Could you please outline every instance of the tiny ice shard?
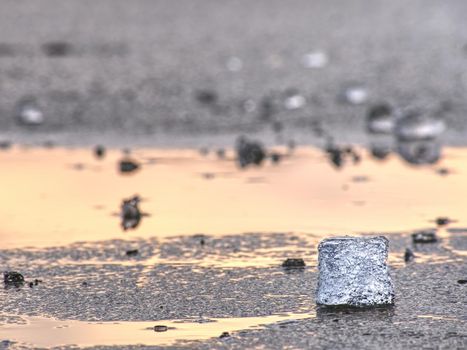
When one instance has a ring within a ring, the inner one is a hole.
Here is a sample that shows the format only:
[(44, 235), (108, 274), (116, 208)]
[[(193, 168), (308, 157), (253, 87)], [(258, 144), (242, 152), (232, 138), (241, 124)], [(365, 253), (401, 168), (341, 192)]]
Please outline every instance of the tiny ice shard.
[(18, 102), (16, 109), (16, 116), (19, 123), (25, 125), (32, 126), (36, 126), (41, 124), (44, 122), (44, 118), (43, 113), (39, 107), (37, 102), (34, 97), (26, 97)]
[(428, 115), (418, 110), (409, 110), (404, 113), (397, 119), (395, 127), (395, 135), (400, 140), (412, 141), (421, 140), (429, 140), (434, 139), (444, 132), (446, 127), (443, 118)]
[(302, 58), (302, 63), (305, 68), (321, 68), (325, 67), (328, 63), (328, 57), (325, 52), (321, 51), (315, 51), (304, 55)]
[(285, 92), (285, 94), (284, 107), (289, 110), (292, 110), (299, 109), (305, 106), (306, 102), (306, 101), (305, 97), (298, 92), (298, 90), (294, 89), (289, 89), (289, 90)]
[(389, 134), (392, 132), (394, 125), (394, 119), (392, 113), (392, 109), (390, 105), (385, 103), (380, 103), (369, 108), (367, 116), (367, 132), (375, 134)]
[(316, 301), (318, 305), (364, 307), (394, 304), (394, 291), (386, 262), (388, 255), (389, 241), (384, 237), (359, 238), (355, 237), (338, 237), (323, 240), (319, 245), (319, 278)]
[(368, 99), (368, 92), (366, 88), (362, 86), (357, 85), (353, 85), (348, 87), (342, 92), (343, 93), (341, 97), (343, 101), (354, 105), (357, 105), (365, 103)]

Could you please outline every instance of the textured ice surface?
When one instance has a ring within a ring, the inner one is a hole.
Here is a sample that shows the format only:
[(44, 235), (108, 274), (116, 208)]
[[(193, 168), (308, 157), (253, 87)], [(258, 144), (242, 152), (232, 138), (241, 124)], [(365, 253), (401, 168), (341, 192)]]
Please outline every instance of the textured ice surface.
[(388, 255), (388, 240), (384, 237), (359, 238), (351, 237), (339, 237), (323, 240), (319, 245), (319, 278), (317, 294), (317, 304), (333, 306), (344, 305), (360, 307), (393, 304), (394, 300), (394, 293), (386, 262)]

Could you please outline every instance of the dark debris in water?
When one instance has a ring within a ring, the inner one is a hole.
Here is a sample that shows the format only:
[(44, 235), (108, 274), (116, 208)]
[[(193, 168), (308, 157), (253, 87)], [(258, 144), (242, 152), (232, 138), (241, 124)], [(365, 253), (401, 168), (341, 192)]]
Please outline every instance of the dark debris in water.
[(129, 229), (134, 229), (138, 227), (143, 215), (139, 208), (139, 204), (141, 200), (139, 196), (135, 196), (123, 200), (121, 206), (121, 225), (123, 230), (125, 231)]
[(136, 161), (130, 158), (123, 158), (119, 163), (119, 169), (121, 173), (130, 173), (134, 172), (140, 168), (140, 164)]
[(413, 252), (410, 248), (406, 248), (404, 255), (404, 261), (407, 263), (413, 260), (414, 260), (415, 256)]
[(96, 158), (101, 159), (105, 157), (106, 151), (105, 147), (102, 145), (96, 145), (94, 149), (94, 154)]
[(155, 325), (154, 327), (154, 331), (157, 332), (166, 332), (168, 329), (168, 327), (164, 325)]
[(261, 165), (266, 157), (266, 151), (262, 144), (258, 141), (250, 140), (245, 136), (241, 136), (237, 139), (236, 143), (237, 163), (241, 168), (245, 168), (251, 165), (255, 165), (257, 166)]

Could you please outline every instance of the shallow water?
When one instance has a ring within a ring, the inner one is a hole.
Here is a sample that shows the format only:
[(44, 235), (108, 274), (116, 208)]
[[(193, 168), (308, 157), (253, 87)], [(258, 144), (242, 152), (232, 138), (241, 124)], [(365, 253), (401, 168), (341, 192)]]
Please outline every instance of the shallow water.
[[(350, 165), (339, 170), (334, 169), (320, 150), (304, 147), (278, 165), (267, 164), (263, 167), (239, 171), (233, 159), (219, 160), (214, 156), (202, 157), (194, 150), (136, 150), (132, 156), (143, 164), (142, 169), (132, 174), (122, 175), (117, 172), (117, 161), (123, 157), (118, 150), (111, 151), (105, 159), (97, 161), (89, 150), (67, 149), (16, 149), (0, 153), (2, 194), (8, 200), (0, 212), (1, 227), (0, 238), (3, 247), (43, 247), (66, 244), (78, 241), (93, 241), (116, 238), (188, 235), (199, 233), (217, 235), (247, 232), (298, 232), (322, 235), (367, 232), (397, 232), (433, 226), (432, 220), (439, 216), (448, 216), (456, 220), (455, 226), (467, 226), (467, 216), (462, 204), (467, 188), (467, 149), (445, 149), (443, 159), (437, 165), (416, 167), (408, 164), (393, 154), (384, 161), (373, 160), (363, 152), (363, 161), (356, 166)], [(143, 218), (137, 230), (124, 232), (120, 229), (118, 214), (121, 200), (135, 194), (142, 196), (141, 210), (150, 215)], [(436, 171), (439, 167), (451, 169), (452, 175), (440, 176)]]
[[(214, 341), (221, 333), (248, 330), (247, 335), (266, 334), (281, 322), (293, 321), (299, 329), (331, 317), (316, 310), (313, 296), (316, 285), (317, 244), (326, 236), (347, 234), (385, 234), (391, 241), (389, 263), (399, 292), (395, 310), (377, 320), (395, 325), (425, 327), (428, 321), (450, 320), (463, 323), (462, 299), (452, 300), (460, 291), (456, 281), (465, 277), (467, 249), (467, 216), (462, 205), (467, 189), (467, 148), (444, 149), (442, 160), (434, 165), (410, 165), (394, 153), (383, 161), (373, 159), (365, 149), (359, 149), (362, 161), (336, 169), (321, 150), (303, 147), (290, 154), (285, 149), (277, 148), (286, 156), (279, 165), (267, 162), (263, 167), (239, 170), (230, 151), (225, 159), (219, 159), (213, 154), (204, 157), (194, 150), (167, 150), (137, 149), (129, 155), (143, 165), (136, 173), (122, 175), (118, 171), (118, 162), (123, 156), (121, 150), (110, 150), (104, 159), (97, 160), (89, 149), (14, 149), (0, 153), (2, 193), (7, 202), (0, 212), (0, 266), (4, 269), (21, 271), (27, 280), (44, 279), (38, 287), (0, 290), (0, 337), (27, 346), (122, 346), (131, 344), (164, 345), (204, 340), (206, 349), (220, 345)], [(122, 231), (119, 214), (121, 200), (135, 194), (142, 196), (141, 210), (147, 214), (135, 230)], [(435, 218), (445, 215), (454, 221), (447, 226), (436, 228), (440, 243), (432, 245), (411, 245), (410, 233), (415, 230), (436, 227)], [(303, 270), (286, 272), (279, 266), (287, 257), (302, 257), (308, 266)], [(414, 263), (406, 264), (403, 257), (406, 246), (411, 246), (416, 256)], [(169, 326), (167, 332), (153, 332), (153, 326), (159, 324)], [(371, 324), (372, 315), (359, 315), (363, 323)], [(126, 250), (138, 249), (136, 256), (127, 256)], [(448, 175), (440, 175), (438, 168), (449, 169)], [(424, 297), (414, 299), (418, 290)], [(349, 323), (356, 319), (346, 315)]]

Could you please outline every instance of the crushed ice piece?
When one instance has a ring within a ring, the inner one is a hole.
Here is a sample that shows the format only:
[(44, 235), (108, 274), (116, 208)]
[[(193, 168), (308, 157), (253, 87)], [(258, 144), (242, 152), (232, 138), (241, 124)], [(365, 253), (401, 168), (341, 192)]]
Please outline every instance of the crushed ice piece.
[(395, 134), (398, 139), (407, 141), (426, 140), (434, 139), (444, 132), (446, 128), (444, 120), (440, 117), (429, 116), (417, 110), (411, 110), (406, 112), (397, 118), (395, 126)]
[(362, 86), (355, 85), (353, 86), (347, 87), (343, 93), (343, 100), (348, 103), (355, 105), (357, 105), (365, 103), (368, 99), (369, 95), (367, 89)]
[(383, 305), (389, 305), (394, 303), (394, 291), (387, 264), (389, 242), (384, 236), (367, 238), (347, 237), (338, 237), (323, 240), (319, 245), (319, 278), (316, 299), (317, 305), (363, 307)]
[(291, 110), (299, 109), (305, 106), (306, 102), (306, 101), (305, 97), (297, 93), (287, 97), (284, 102), (284, 105), (286, 109)]
[(18, 122), (24, 125), (35, 126), (42, 124), (44, 121), (44, 116), (35, 99), (33, 98), (24, 98), (18, 102), (16, 109), (16, 113)]
[(367, 114), (367, 132), (375, 134), (388, 134), (392, 133), (394, 126), (394, 118), (392, 113), (392, 109), (390, 105), (385, 103), (380, 103), (370, 107)]
[(328, 64), (329, 60), (327, 55), (325, 52), (321, 51), (314, 51), (303, 55), (302, 60), (302, 65), (306, 68), (315, 68), (315, 69), (324, 67)]

